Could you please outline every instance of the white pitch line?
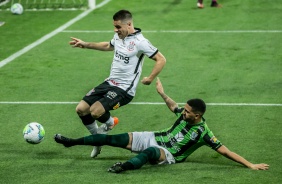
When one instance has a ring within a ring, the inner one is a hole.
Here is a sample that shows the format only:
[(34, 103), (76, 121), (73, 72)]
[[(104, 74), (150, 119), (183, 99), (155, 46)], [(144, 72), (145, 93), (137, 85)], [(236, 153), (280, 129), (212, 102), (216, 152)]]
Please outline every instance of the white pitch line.
[[(149, 30), (145, 30), (141, 32), (148, 33), (282, 33), (282, 30)], [(61, 32), (70, 33), (112, 33), (114, 32), (113, 30), (109, 31), (111, 30), (64, 30)]]
[(177, 33), (282, 33), (282, 30), (221, 30), (223, 31), (219, 30), (171, 30), (167, 31), (164, 30), (160, 32)]
[[(214, 106), (282, 106), (282, 104), (276, 104), (260, 103), (206, 103), (207, 105)], [(163, 102), (133, 102), (129, 104), (142, 105), (148, 105), (146, 104), (153, 105), (165, 105), (165, 103)], [(184, 105), (187, 103), (176, 103), (180, 105)]]
[[(56, 102), (36, 101), (14, 101), (16, 102), (8, 101), (0, 101), (0, 104), (6, 104), (17, 105), (34, 104), (45, 105), (43, 104), (60, 105), (77, 104), (80, 102)], [(282, 104), (266, 103), (206, 103), (207, 105), (214, 106), (282, 106)], [(136, 105), (165, 105), (165, 103), (163, 102), (132, 102), (129, 104)], [(182, 105), (186, 104), (184, 103), (178, 103), (176, 104)]]
[(29, 51), (35, 47), (39, 45), (47, 40), (52, 37), (61, 32), (65, 29), (81, 19), (86, 16), (95, 9), (100, 8), (112, 0), (105, 0), (99, 4), (93, 9), (91, 9), (87, 10), (80, 14), (76, 17), (60, 27), (48, 34), (44, 36), (38, 40), (27, 46), (17, 52), (13, 54), (7, 58), (1, 61), (0, 62), (0, 68), (9, 63), (18, 57)]

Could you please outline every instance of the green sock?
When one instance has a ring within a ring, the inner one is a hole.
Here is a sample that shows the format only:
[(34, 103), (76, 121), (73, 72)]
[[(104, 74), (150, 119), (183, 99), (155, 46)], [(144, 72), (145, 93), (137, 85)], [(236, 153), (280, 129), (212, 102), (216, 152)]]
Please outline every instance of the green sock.
[(77, 138), (77, 143), (82, 143), (82, 138), (83, 140), (83, 144), (81, 145), (85, 145), (100, 146), (107, 145), (111, 146), (124, 148), (128, 145), (129, 141), (129, 137), (128, 133), (124, 133), (122, 134), (113, 135), (97, 134), (91, 135), (78, 139)]
[(70, 143), (74, 145), (84, 145), (84, 137), (76, 139), (71, 139), (70, 137)]
[(155, 147), (150, 147), (146, 149), (133, 158), (124, 163), (122, 167), (123, 167), (124, 170), (131, 170), (132, 168), (128, 162), (132, 164), (134, 167), (134, 169), (138, 169), (140, 168), (149, 161), (155, 162), (159, 160), (160, 156), (160, 149)]

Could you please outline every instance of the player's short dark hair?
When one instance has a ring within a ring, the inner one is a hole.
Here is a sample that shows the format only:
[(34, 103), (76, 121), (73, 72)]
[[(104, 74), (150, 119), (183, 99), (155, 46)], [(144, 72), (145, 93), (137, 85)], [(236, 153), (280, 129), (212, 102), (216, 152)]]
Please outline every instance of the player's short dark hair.
[(206, 110), (206, 106), (205, 102), (201, 99), (195, 98), (196, 99), (191, 99), (187, 101), (187, 104), (192, 107), (192, 111), (195, 112), (201, 113), (202, 116), (204, 114)]
[(127, 10), (121, 10), (117, 12), (113, 15), (113, 20), (115, 21), (122, 20), (120, 21), (126, 20), (130, 20), (132, 19), (132, 15), (131, 12), (130, 12)]

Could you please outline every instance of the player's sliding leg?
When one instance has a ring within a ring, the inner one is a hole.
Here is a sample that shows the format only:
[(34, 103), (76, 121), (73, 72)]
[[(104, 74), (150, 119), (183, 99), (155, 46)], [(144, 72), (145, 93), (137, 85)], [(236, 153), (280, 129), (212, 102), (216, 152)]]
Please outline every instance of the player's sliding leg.
[[(101, 146), (106, 145), (123, 148), (126, 148), (129, 142), (129, 137), (128, 133), (123, 133), (125, 134), (109, 135), (99, 134), (83, 137), (76, 139), (68, 138), (63, 136), (59, 134), (56, 134), (54, 138), (56, 142), (62, 144), (66, 147), (69, 147), (77, 145), (84, 145)], [(138, 169), (148, 162), (155, 163), (160, 159), (161, 153), (159, 148), (153, 147), (149, 147), (131, 159), (129, 160), (124, 163), (119, 162), (114, 164), (114, 165), (107, 170), (110, 172), (115, 173), (119, 173), (128, 170)]]
[(62, 144), (66, 147), (69, 147), (77, 145), (83, 145), (100, 146), (107, 145), (117, 147), (126, 148), (129, 142), (129, 137), (128, 133), (125, 133), (121, 134), (114, 135), (96, 134), (83, 137), (76, 139), (69, 138), (61, 135), (62, 134), (55, 134), (54, 138), (57, 143)]
[(108, 169), (108, 171), (114, 173), (119, 173), (128, 170), (138, 169), (140, 168), (149, 161), (152, 162), (157, 163), (161, 155), (160, 150), (159, 148), (153, 147), (149, 147), (140, 153), (136, 156), (129, 160), (124, 163), (118, 162)]
[(63, 136), (60, 134), (55, 134), (54, 139), (57, 143), (62, 144), (66, 147), (69, 147), (74, 146), (74, 145), (71, 139)]

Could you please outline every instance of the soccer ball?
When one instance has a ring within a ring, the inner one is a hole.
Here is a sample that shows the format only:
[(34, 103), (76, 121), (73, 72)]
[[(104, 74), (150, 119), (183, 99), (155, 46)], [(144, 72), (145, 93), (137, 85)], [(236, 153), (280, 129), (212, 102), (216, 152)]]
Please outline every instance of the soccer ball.
[(20, 3), (16, 3), (12, 5), (11, 10), (12, 13), (15, 14), (19, 15), (23, 13), (23, 7)]
[(23, 130), (23, 136), (26, 141), (27, 142), (31, 144), (37, 144), (43, 141), (45, 135), (45, 131), (42, 125), (36, 122), (32, 122), (32, 123), (27, 124)]

